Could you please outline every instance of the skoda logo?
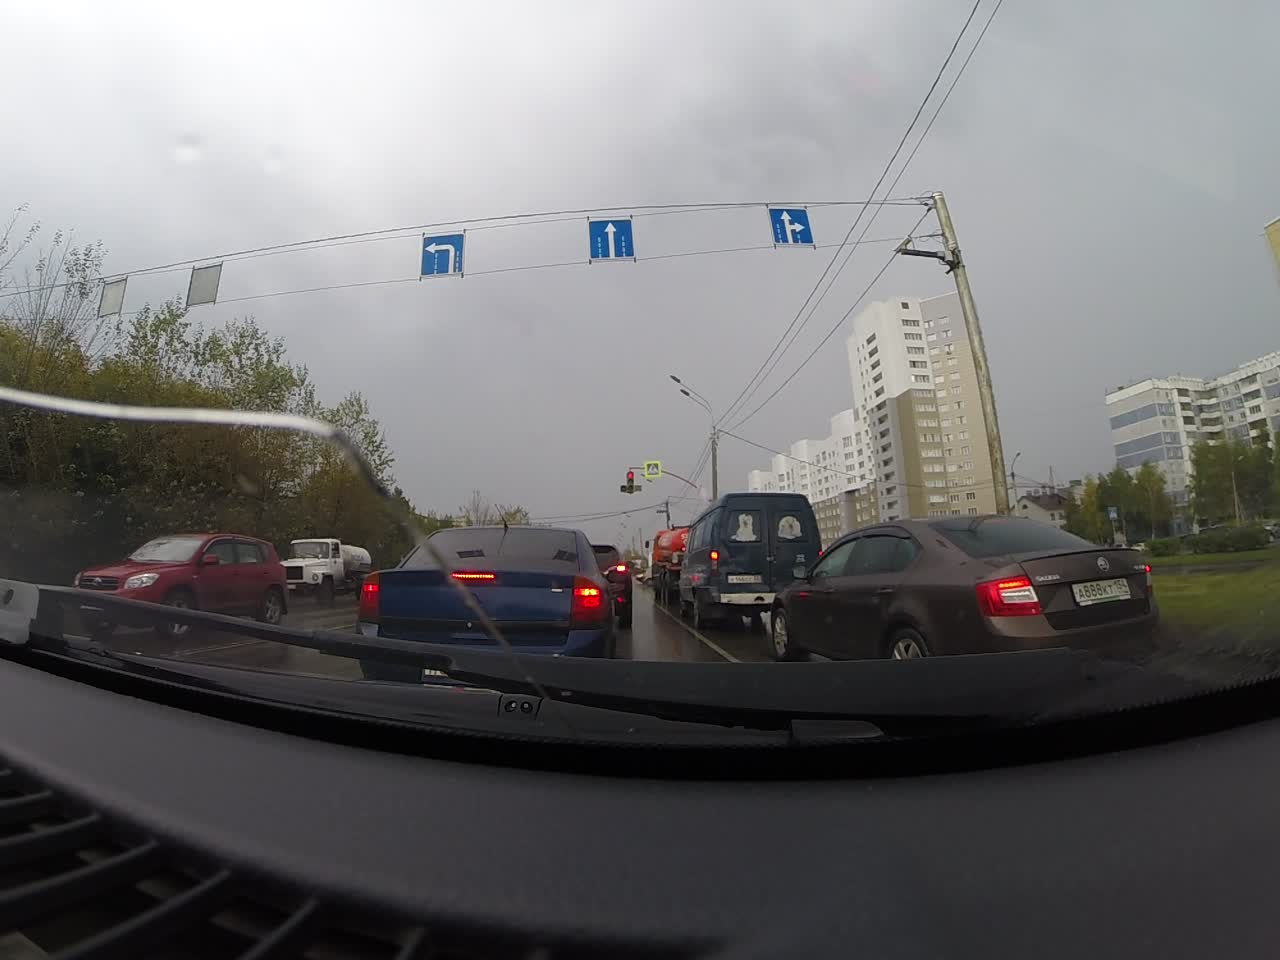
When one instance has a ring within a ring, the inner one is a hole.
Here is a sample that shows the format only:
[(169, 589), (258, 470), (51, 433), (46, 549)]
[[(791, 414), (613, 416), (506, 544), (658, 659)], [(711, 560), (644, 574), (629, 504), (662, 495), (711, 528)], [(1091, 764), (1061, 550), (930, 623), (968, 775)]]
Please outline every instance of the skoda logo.
[(1110, 565), (1108, 561), (1105, 557), (1099, 557), (1097, 560), (1098, 569), (1102, 572), (1106, 572), (1110, 570)]

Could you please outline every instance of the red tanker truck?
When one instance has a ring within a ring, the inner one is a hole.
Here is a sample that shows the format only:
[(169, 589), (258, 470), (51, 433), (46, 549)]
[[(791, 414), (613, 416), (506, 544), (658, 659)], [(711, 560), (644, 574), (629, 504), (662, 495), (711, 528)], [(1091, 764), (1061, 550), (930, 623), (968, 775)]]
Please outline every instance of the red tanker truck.
[(652, 551), (650, 571), (650, 582), (653, 587), (655, 599), (659, 602), (669, 604), (677, 602), (679, 597), (678, 588), (681, 566), (686, 549), (689, 527), (659, 530), (652, 542)]

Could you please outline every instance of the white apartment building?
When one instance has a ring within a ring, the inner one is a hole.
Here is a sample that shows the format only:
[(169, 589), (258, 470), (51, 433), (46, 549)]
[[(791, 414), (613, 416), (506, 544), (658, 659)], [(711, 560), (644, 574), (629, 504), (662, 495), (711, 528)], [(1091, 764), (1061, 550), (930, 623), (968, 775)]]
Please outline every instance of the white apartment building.
[(1147, 379), (1109, 392), (1105, 399), (1117, 465), (1133, 473), (1145, 463), (1154, 462), (1165, 476), (1174, 504), (1187, 504), (1191, 473), (1191, 448), (1199, 439), (1214, 442), (1224, 438), (1254, 441), (1265, 425), (1273, 436), (1280, 433), (1280, 350), (1243, 364), (1228, 373), (1208, 379), (1182, 375)]
[(831, 522), (851, 523), (863, 515), (831, 500), (857, 490), (864, 505), (874, 496), (881, 520), (995, 512), (995, 491), (977, 388), (976, 374), (956, 294), (926, 299), (906, 298), (872, 303), (855, 317), (846, 345), (854, 405), (831, 418), (829, 435), (821, 440), (799, 440), (786, 453), (772, 457), (771, 469), (750, 471), (748, 490), (799, 492), (829, 511)]

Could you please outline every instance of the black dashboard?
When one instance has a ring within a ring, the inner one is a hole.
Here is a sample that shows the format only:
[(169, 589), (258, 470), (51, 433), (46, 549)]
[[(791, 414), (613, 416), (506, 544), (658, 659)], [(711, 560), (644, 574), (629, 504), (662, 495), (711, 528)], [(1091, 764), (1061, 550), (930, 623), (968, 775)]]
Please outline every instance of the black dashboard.
[(857, 767), (857, 750), (832, 753), (833, 768), (803, 781), (775, 777), (759, 753), (743, 752), (744, 763), (759, 764), (730, 779), (601, 774), (590, 769), (538, 769), (537, 745), (527, 746), (529, 765), (487, 765), (484, 739), (474, 740), (474, 759), (441, 760), (276, 732), (101, 689), (13, 662), (0, 662), (0, 765), (205, 863), (264, 879), (268, 887), (396, 919), (414, 918), (426, 935), (401, 943), (388, 956), (433, 956), (426, 940), (452, 943), (453, 956), (998, 957), (1271, 956), (1280, 940), (1280, 917), (1271, 905), (1280, 839), (1271, 829), (1280, 780), (1270, 762), (1280, 751), (1280, 722), (1264, 720), (1191, 738), (1092, 756), (946, 773), (869, 777)]

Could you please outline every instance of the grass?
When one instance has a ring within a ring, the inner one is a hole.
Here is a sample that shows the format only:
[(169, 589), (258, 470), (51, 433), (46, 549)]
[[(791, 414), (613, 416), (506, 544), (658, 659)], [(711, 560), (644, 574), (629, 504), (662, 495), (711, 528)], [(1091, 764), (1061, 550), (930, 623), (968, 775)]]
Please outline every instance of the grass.
[[(1189, 573), (1161, 573), (1154, 580), (1155, 597), (1160, 609), (1160, 630), (1169, 646), (1176, 646), (1189, 655), (1222, 653), (1246, 657), (1280, 667), (1280, 550), (1257, 551), (1267, 562), (1251, 568)], [(1224, 557), (1245, 558), (1248, 554), (1225, 554)], [(1156, 558), (1172, 561), (1180, 558)]]
[(1172, 567), (1202, 566), (1237, 563), (1252, 561), (1280, 561), (1280, 548), (1264, 548), (1259, 550), (1202, 554), (1185, 553), (1169, 556), (1146, 556), (1146, 560), (1154, 570)]

